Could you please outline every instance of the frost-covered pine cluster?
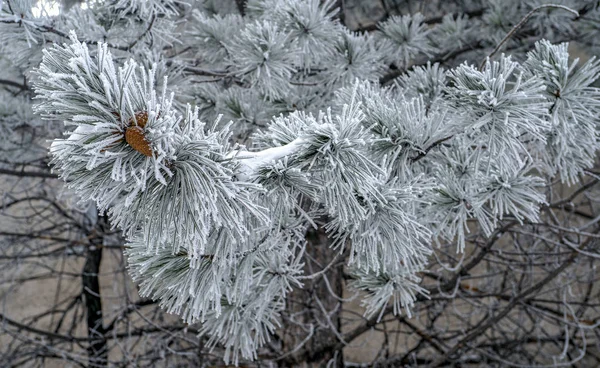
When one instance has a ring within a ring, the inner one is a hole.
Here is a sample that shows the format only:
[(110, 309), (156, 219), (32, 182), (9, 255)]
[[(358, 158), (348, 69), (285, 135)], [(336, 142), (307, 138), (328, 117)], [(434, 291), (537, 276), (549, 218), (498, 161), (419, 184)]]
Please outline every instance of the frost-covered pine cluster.
[[(36, 94), (35, 111), (46, 119), (66, 123), (65, 137), (54, 139), (50, 149), (53, 167), (83, 201), (93, 201), (125, 235), (130, 272), (143, 295), (160, 301), (160, 305), (189, 323), (199, 323), (210, 344), (226, 347), (225, 362), (253, 359), (279, 325), (288, 294), (319, 274), (306, 274), (307, 230), (324, 228), (332, 246), (346, 263), (351, 288), (363, 291), (366, 316), (376, 316), (391, 304), (395, 313), (409, 313), (418, 297), (428, 297), (419, 277), (427, 269), (433, 247), (452, 241), (460, 254), (470, 231), (476, 227), (489, 237), (505, 218), (522, 223), (537, 223), (540, 208), (546, 204), (544, 188), (556, 178), (569, 185), (595, 163), (598, 146), (600, 90), (593, 85), (600, 73), (600, 63), (593, 58), (583, 64), (569, 55), (567, 43), (540, 40), (529, 50), (514, 49), (514, 57), (497, 52), (485, 58), (496, 45), (511, 48), (506, 19), (520, 19), (542, 2), (510, 7), (495, 1), (479, 25), (471, 23), (466, 15), (447, 15), (431, 26), (421, 14), (390, 16), (370, 32), (352, 32), (340, 22), (337, 3), (331, 0), (248, 0), (241, 10), (205, 1), (203, 6), (172, 0), (118, 0), (90, 2), (55, 17), (32, 15), (33, 1), (5, 0), (0, 11), (1, 41), (20, 48), (10, 57), (26, 69)], [(586, 1), (565, 1), (546, 13), (535, 11), (522, 27), (540, 39), (575, 31), (572, 24)], [(479, 28), (485, 30), (481, 43), (489, 47), (479, 57), (447, 69), (438, 63), (473, 41)]]

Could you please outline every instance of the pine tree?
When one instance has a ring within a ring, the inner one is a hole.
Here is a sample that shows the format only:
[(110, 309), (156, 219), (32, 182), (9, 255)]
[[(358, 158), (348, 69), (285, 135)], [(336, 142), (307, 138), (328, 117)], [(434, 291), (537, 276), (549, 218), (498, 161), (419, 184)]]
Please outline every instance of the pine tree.
[[(93, 203), (125, 237), (130, 276), (139, 284), (141, 296), (157, 300), (167, 312), (177, 314), (188, 324), (198, 324), (210, 347), (221, 346), (226, 364), (256, 359), (282, 323), (290, 293), (342, 262), (350, 290), (362, 291), (365, 317), (379, 322), (387, 310), (410, 317), (416, 302), (428, 299), (431, 291), (422, 281), (438, 248), (462, 256), (472, 233), (492, 240), (508, 222), (526, 229), (541, 222), (541, 212), (552, 204), (547, 191), (556, 180), (573, 186), (595, 166), (599, 144), (600, 89), (596, 88), (600, 65), (593, 57), (582, 63), (570, 56), (567, 40), (589, 31), (600, 12), (594, 2), (574, 0), (548, 6), (540, 2), (498, 1), (486, 8), (476, 0), (466, 9), (450, 3), (439, 7), (451, 13), (434, 21), (417, 12), (391, 16), (369, 31), (352, 31), (342, 23), (337, 3), (331, 0), (250, 0), (235, 8), (209, 1), (199, 5), (172, 0), (117, 0), (89, 2), (54, 16), (34, 14), (34, 3), (28, 0), (4, 0), (0, 12), (2, 55), (22, 72), (35, 92), (34, 100), (20, 102), (56, 127), (64, 121), (64, 138), (49, 131), (51, 166), (82, 203)], [(333, 248), (335, 256), (320, 271), (306, 272), (314, 246)], [(315, 244), (307, 234), (326, 233), (327, 242)], [(480, 9), (484, 16), (471, 21), (468, 9)]]

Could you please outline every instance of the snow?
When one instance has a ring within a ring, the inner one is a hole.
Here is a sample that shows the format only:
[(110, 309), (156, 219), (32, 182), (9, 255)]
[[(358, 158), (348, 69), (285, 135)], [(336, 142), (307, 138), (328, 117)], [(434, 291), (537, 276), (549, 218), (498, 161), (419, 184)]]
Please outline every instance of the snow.
[(227, 155), (227, 158), (236, 158), (242, 165), (241, 171), (243, 176), (239, 179), (246, 180), (261, 166), (271, 163), (293, 154), (298, 151), (305, 142), (305, 138), (297, 138), (286, 145), (282, 146), (269, 148), (258, 152), (253, 152), (238, 150), (234, 150)]

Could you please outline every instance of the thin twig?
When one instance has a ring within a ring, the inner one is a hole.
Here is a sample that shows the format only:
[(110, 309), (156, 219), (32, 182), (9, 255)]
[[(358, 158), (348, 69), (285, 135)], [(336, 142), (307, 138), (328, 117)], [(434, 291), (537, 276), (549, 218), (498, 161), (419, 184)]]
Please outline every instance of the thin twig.
[(134, 41), (128, 46), (127, 47), (128, 50), (132, 48), (144, 37), (149, 33), (153, 26), (156, 18), (156, 15), (153, 15), (151, 19), (150, 23), (146, 30), (138, 37), (137, 37), (135, 41)]
[(580, 16), (578, 12), (566, 6), (555, 4), (546, 4), (537, 7), (533, 9), (523, 17), (519, 23), (513, 27), (488, 56), (482, 61), (480, 65), (480, 69), (482, 69), (487, 61), (492, 58), (507, 41), (526, 23), (528, 19), (532, 17), (536, 12), (543, 9), (550, 8), (562, 9), (572, 13), (577, 17)]
[(21, 90), (26, 90), (28, 89), (27, 85), (20, 84), (20, 83), (5, 79), (0, 79), (0, 84), (2, 84), (17, 88), (18, 88)]
[[(189, 72), (196, 75), (210, 76), (223, 77), (228, 76), (227, 72), (223, 71), (213, 71), (195, 67), (190, 66), (186, 66), (182, 68), (184, 71)], [(169, 63), (166, 64), (169, 65)]]
[(422, 151), (416, 156), (415, 157), (410, 159), (412, 163), (418, 161), (427, 155), (430, 150), (438, 146), (454, 137), (455, 136), (451, 135), (446, 137), (445, 137), (438, 140), (433, 143)]
[(325, 267), (320, 271), (317, 272), (310, 275), (296, 277), (300, 280), (303, 279), (314, 279), (322, 275), (328, 271), (333, 265), (337, 260), (340, 254), (341, 253), (337, 253), (331, 262)]
[(47, 178), (51, 178), (55, 179), (59, 177), (55, 174), (46, 172), (37, 172), (23, 171), (4, 169), (0, 168), (0, 174), (2, 174), (20, 177), (32, 177)]

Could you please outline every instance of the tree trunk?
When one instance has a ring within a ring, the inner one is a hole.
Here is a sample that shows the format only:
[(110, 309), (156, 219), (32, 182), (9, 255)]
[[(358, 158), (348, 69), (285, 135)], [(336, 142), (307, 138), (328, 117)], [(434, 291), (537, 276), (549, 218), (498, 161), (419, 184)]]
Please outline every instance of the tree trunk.
[[(89, 367), (103, 367), (107, 366), (107, 343), (105, 337), (105, 330), (103, 324), (102, 303), (100, 291), (99, 278), (100, 267), (102, 258), (103, 240), (103, 236), (94, 235), (90, 240), (90, 245), (86, 255), (86, 259), (82, 274), (82, 279), (84, 303), (87, 315), (87, 324), (89, 343), (88, 349)], [(100, 230), (105, 222), (105, 217), (100, 217), (95, 231)]]

